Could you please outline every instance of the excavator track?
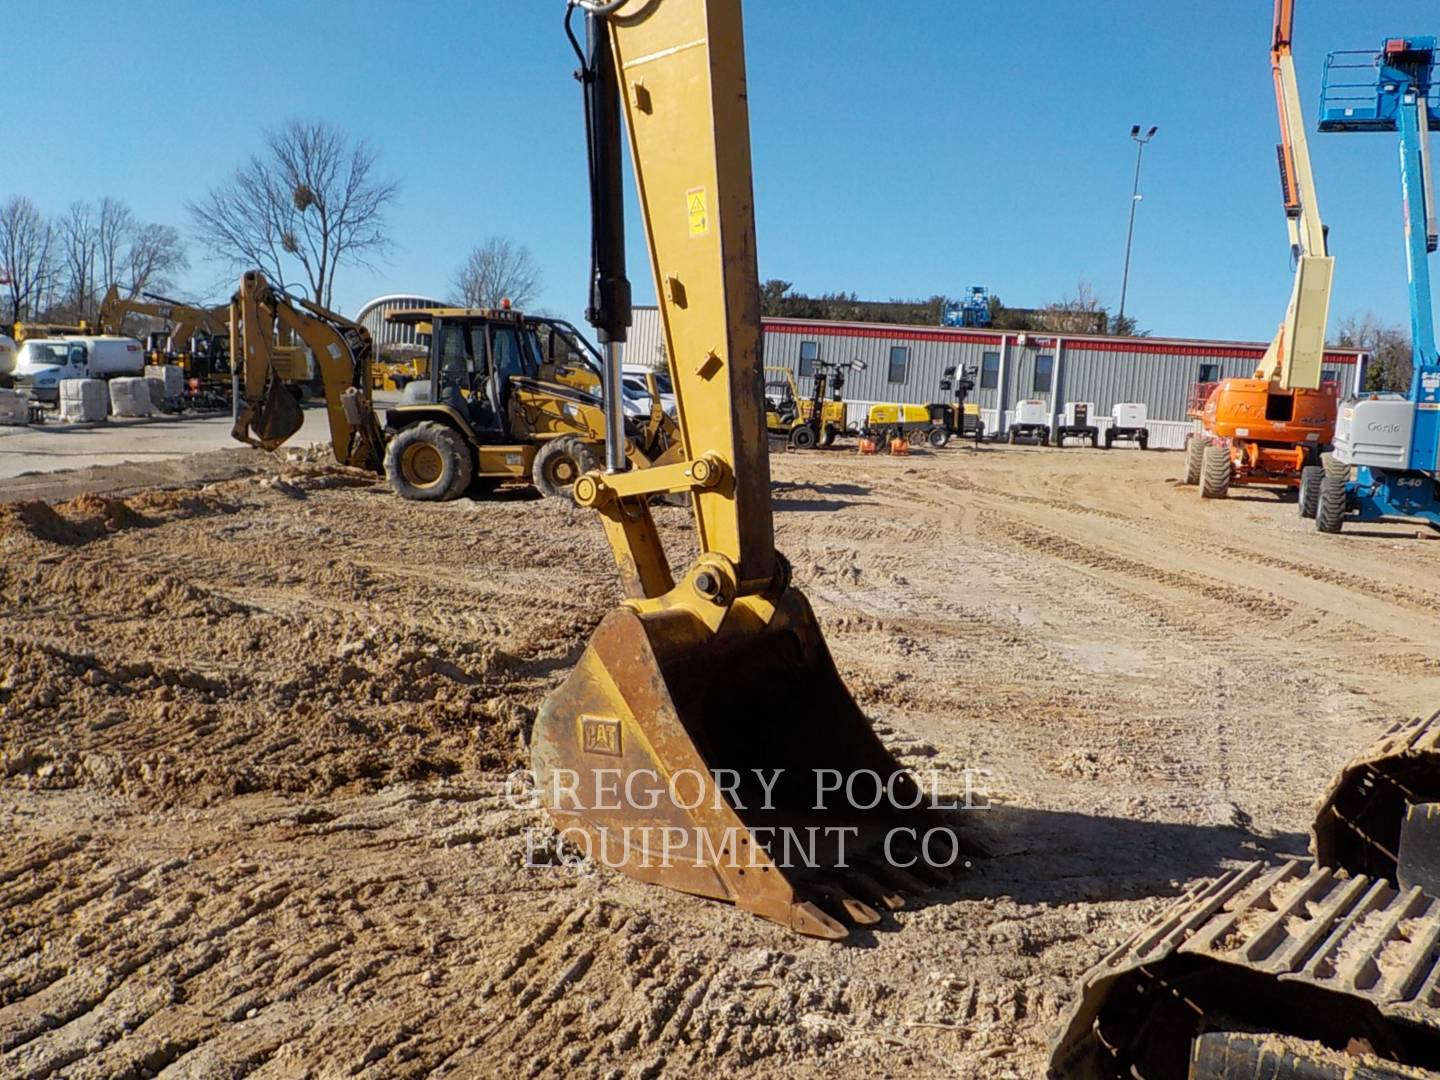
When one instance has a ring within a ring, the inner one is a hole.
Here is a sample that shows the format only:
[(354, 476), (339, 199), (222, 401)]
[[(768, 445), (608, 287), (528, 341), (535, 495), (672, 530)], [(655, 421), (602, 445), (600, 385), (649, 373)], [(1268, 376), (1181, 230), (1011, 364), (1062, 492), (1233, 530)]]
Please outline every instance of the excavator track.
[(1395, 1063), (1397, 1070), (1348, 1075), (1440, 1076), (1440, 1051), (1440, 902), (1417, 888), (1401, 891), (1388, 882), (1291, 861), (1278, 866), (1251, 863), (1195, 888), (1147, 927), (1103, 959), (1083, 978), (1081, 995), (1052, 1046), (1051, 1077), (1084, 1080), (1163, 1080), (1190, 1075), (1325, 1076), (1318, 1067), (1275, 1072), (1188, 1072), (1200, 1036), (1219, 1031), (1268, 1035), (1310, 1046), (1331, 1059), (1339, 1052), (1357, 1055), (1356, 1064)]
[(1376, 742), (1345, 765), (1323, 796), (1313, 830), (1312, 847), (1317, 863), (1396, 882), (1402, 824), (1411, 805), (1440, 801), (1440, 711), (1426, 719), (1417, 718), (1395, 724)]

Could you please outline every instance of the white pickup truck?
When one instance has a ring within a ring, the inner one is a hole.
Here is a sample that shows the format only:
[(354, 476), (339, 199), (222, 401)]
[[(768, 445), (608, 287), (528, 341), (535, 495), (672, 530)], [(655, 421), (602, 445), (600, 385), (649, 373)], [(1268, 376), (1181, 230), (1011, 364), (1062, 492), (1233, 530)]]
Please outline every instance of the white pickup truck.
[(20, 345), (14, 374), (17, 387), (28, 390), (34, 401), (57, 403), (60, 380), (86, 378), (107, 379), (118, 376), (143, 375), (146, 355), (142, 344), (137, 339), (114, 336), (68, 336), (61, 338), (28, 339)]

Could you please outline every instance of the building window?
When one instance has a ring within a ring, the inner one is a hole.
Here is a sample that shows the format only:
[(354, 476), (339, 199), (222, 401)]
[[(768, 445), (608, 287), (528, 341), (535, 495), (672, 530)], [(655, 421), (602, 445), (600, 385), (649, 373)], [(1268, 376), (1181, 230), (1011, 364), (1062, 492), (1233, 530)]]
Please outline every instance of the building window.
[(802, 341), (800, 345), (799, 375), (803, 377), (813, 376), (815, 362), (818, 358), (819, 354), (818, 342), (812, 341)]
[(980, 384), (980, 389), (997, 389), (999, 382), (1000, 352), (988, 351), (982, 355), (982, 366)]
[(894, 346), (890, 349), (889, 358), (888, 382), (893, 384), (906, 383), (908, 375), (908, 367), (909, 351), (907, 347)]
[(1199, 370), (1199, 376), (1198, 381), (1201, 383), (1212, 383), (1220, 381), (1220, 365), (1213, 363), (1201, 363)]
[(1338, 383), (1340, 380), (1339, 372), (1335, 369), (1326, 368), (1322, 370), (1322, 382), (1327, 383)]
[(1045, 354), (1036, 356), (1033, 383), (1033, 391), (1037, 393), (1049, 393), (1052, 387), (1053, 359), (1052, 355)]

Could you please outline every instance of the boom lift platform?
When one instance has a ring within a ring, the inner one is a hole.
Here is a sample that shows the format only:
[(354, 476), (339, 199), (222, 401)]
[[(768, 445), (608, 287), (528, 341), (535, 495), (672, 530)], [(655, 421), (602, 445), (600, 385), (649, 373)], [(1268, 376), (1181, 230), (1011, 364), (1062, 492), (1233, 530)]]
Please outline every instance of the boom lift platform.
[(1436, 211), (1429, 131), (1440, 123), (1440, 79), (1435, 36), (1386, 39), (1378, 53), (1337, 52), (1326, 63), (1320, 126), (1322, 132), (1398, 132), (1411, 321), (1412, 377), (1408, 394), (1374, 394), (1344, 402), (1336, 428), (1333, 453), (1327, 459), (1312, 513), (1321, 532), (1338, 533), (1347, 520), (1370, 521), (1415, 517), (1440, 530), (1440, 360), (1436, 347), (1430, 257), (1440, 244), (1440, 217)]

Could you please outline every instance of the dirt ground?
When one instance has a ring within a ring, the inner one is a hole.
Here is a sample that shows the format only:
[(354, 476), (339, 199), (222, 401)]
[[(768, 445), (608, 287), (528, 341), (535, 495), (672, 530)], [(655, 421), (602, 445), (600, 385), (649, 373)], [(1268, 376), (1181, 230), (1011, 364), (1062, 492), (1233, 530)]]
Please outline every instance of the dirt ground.
[[(905, 764), (922, 771), (990, 770), (995, 807), (969, 816), (993, 856), (845, 946), (801, 939), (745, 914), (603, 873), (524, 865), (527, 839), (545, 821), (505, 797), (538, 705), (569, 669), (619, 591), (597, 522), (586, 512), (517, 492), (438, 507), (403, 503), (360, 474), (241, 451), (161, 476), (105, 476), (36, 478), (0, 513), (0, 1074), (7, 1077), (662, 1076), (1043, 1076), (1046, 1042), (1082, 971), (1190, 882), (1240, 860), (1303, 851), (1312, 804), (1337, 766), (1390, 722), (1440, 702), (1440, 546), (1411, 527), (1383, 526), (1322, 538), (1275, 496), (1255, 491), (1212, 505), (1177, 484), (1179, 454), (999, 447), (873, 460), (835, 452), (775, 457), (777, 533), (856, 697)], [(661, 508), (663, 530), (684, 533), (685, 511)]]

